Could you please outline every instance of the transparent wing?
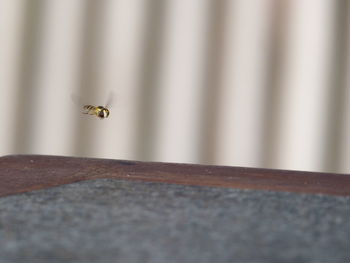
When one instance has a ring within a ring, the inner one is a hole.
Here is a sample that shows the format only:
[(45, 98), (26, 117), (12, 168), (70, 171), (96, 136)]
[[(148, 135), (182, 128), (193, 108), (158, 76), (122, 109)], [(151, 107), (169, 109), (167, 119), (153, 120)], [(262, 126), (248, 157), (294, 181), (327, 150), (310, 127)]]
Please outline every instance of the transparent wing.
[(72, 93), (71, 95), (71, 99), (72, 101), (77, 107), (82, 108), (82, 106), (85, 104), (83, 104), (81, 96), (77, 95), (76, 93)]
[(110, 108), (114, 103), (114, 92), (112, 91), (110, 91), (108, 97), (107, 96), (107, 101), (105, 105), (106, 108)]
[(85, 104), (84, 105), (82, 97), (76, 94), (77, 93), (72, 93), (71, 95), (71, 99), (73, 103), (76, 107), (79, 112), (84, 113), (86, 113), (86, 110), (83, 108)]

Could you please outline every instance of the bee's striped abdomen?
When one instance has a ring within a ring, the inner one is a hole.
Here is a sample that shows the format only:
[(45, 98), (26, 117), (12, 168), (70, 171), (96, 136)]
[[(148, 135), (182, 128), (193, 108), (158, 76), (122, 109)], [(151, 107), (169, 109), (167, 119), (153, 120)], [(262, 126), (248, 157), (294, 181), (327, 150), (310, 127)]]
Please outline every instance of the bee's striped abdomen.
[(95, 110), (96, 112), (96, 107), (92, 105), (84, 105), (83, 108), (85, 110), (84, 114), (96, 115)]
[(84, 107), (83, 108), (87, 110), (94, 110), (96, 107), (92, 105), (84, 105)]

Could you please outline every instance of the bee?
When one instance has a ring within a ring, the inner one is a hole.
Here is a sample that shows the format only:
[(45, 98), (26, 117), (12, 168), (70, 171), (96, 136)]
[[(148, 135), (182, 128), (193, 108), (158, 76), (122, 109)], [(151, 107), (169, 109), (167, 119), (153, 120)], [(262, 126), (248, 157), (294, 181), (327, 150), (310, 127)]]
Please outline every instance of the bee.
[(109, 116), (110, 112), (106, 107), (102, 106), (84, 105), (83, 108), (85, 110), (84, 114), (95, 115), (101, 119), (107, 118)]
[(83, 105), (83, 112), (81, 113), (85, 114), (94, 115), (102, 120), (103, 119), (107, 118), (110, 114), (109, 106), (110, 107), (111, 106), (113, 98), (113, 92), (110, 92), (109, 96), (108, 101), (106, 104), (106, 106), (96, 106), (88, 104), (89, 105), (84, 105), (79, 102), (81, 102), (81, 98), (75, 94), (71, 94), (71, 98), (75, 105), (76, 104), (77, 106), (82, 105)]

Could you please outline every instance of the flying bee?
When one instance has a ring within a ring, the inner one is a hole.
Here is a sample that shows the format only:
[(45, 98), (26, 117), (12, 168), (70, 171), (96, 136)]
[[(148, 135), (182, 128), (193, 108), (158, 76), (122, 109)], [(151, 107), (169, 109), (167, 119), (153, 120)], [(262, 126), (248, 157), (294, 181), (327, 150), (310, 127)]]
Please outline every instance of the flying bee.
[(84, 114), (95, 115), (101, 119), (107, 118), (109, 116), (110, 112), (106, 107), (102, 106), (84, 105), (83, 108), (85, 110)]
[[(113, 94), (111, 91), (109, 95), (108, 101), (106, 104), (106, 106), (95, 106), (88, 104), (90, 105), (83, 105), (83, 112), (81, 113), (85, 114), (94, 115), (101, 119), (101, 120), (107, 118), (110, 114), (110, 110), (108, 109), (110, 106), (112, 102), (113, 98)], [(71, 97), (73, 101), (76, 105), (79, 105), (81, 100), (78, 95), (72, 94)]]

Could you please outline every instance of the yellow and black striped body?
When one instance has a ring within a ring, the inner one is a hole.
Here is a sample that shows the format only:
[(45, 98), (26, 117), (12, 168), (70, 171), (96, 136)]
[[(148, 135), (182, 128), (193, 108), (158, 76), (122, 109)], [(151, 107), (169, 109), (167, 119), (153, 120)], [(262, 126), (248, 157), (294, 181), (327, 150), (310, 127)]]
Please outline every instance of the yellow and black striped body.
[(84, 105), (83, 108), (85, 110), (84, 114), (87, 114), (94, 115), (100, 118), (101, 119), (107, 118), (108, 117), (110, 112), (109, 111), (108, 109), (102, 106)]

